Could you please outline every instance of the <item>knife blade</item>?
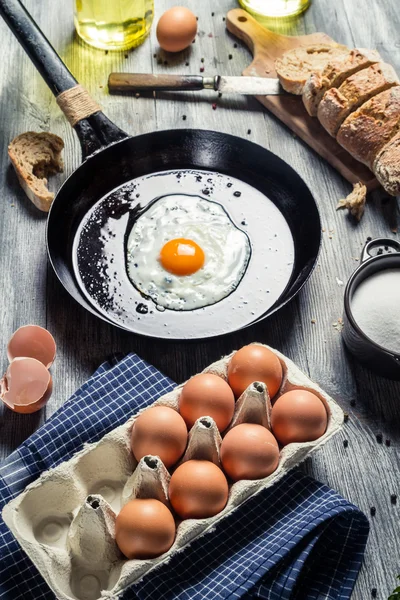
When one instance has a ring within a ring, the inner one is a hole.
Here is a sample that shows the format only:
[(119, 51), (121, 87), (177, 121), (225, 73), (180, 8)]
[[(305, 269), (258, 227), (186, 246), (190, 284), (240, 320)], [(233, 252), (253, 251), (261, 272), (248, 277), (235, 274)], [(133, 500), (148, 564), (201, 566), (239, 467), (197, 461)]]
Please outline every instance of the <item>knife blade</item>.
[(223, 76), (217, 75), (213, 77), (206, 77), (195, 75), (147, 74), (114, 73), (110, 73), (108, 81), (108, 85), (110, 93), (123, 93), (147, 91), (181, 91), (190, 90), (199, 91), (205, 89), (209, 89), (223, 93), (233, 93), (249, 95), (278, 95), (286, 93), (280, 85), (279, 80), (274, 78), (235, 76)]

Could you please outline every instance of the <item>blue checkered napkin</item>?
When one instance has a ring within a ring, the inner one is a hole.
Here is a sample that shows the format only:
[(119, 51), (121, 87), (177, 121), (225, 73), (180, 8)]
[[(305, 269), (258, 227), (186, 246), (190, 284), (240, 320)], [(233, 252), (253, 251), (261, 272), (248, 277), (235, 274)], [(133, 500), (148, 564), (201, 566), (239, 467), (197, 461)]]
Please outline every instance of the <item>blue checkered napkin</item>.
[(240, 508), (218, 524), (215, 531), (195, 540), (188, 551), (177, 554), (168, 564), (144, 579), (123, 595), (123, 600), (131, 600), (137, 594), (139, 600), (216, 600), (220, 599), (311, 600), (342, 600), (349, 599), (362, 562), (369, 526), (366, 517), (354, 506), (330, 489), (302, 473), (293, 471), (275, 485), (246, 501)]
[[(216, 600), (221, 598), (311, 600), (340, 600), (349, 598), (360, 567), (368, 532), (368, 522), (359, 510), (329, 489), (303, 474), (292, 472), (272, 488), (249, 500), (233, 514), (218, 525), (216, 531), (196, 540), (168, 563), (125, 592), (123, 600), (160, 600)], [(70, 458), (86, 442), (97, 441), (106, 432), (124, 422), (129, 414), (150, 403), (158, 396), (173, 387), (173, 383), (133, 354), (116, 365), (104, 364), (94, 375), (50, 420), (7, 459), (0, 471), (1, 507), (44, 470)], [(13, 600), (38, 599), (54, 600), (54, 596), (0, 519), (0, 598)]]

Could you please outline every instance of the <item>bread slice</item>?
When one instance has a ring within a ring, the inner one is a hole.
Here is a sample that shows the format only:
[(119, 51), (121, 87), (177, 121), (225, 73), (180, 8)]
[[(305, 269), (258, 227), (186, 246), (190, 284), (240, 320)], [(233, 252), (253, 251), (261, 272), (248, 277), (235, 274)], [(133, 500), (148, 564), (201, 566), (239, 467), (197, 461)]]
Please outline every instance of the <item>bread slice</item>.
[(48, 212), (55, 195), (48, 190), (46, 177), (52, 174), (63, 171), (63, 161), (61, 157), (61, 153), (64, 147), (64, 142), (60, 137), (54, 134), (45, 132), (38, 133), (34, 132), (27, 132), (18, 136), (9, 144), (8, 153), (22, 187), (28, 197), (35, 205), (40, 210)]
[(324, 95), (318, 107), (318, 119), (327, 131), (335, 138), (339, 128), (348, 115), (374, 96), (387, 89), (400, 84), (400, 81), (391, 65), (384, 63), (377, 63), (354, 74), (345, 80), (339, 88), (331, 88)]
[(375, 96), (346, 118), (338, 131), (337, 140), (352, 156), (372, 169), (375, 160), (379, 152), (396, 134), (400, 129), (400, 86), (396, 86)]
[(376, 157), (373, 164), (373, 171), (379, 181), (387, 193), (394, 196), (400, 195), (400, 133), (397, 133), (380, 151)]
[(297, 95), (301, 95), (306, 81), (311, 74), (322, 71), (329, 61), (338, 57), (343, 54), (348, 52), (348, 48), (339, 44), (333, 43), (331, 44), (318, 44), (306, 47), (297, 47), (286, 52), (279, 58), (275, 62), (275, 68), (282, 87), (288, 92)]
[(355, 73), (370, 66), (375, 63), (381, 62), (380, 56), (375, 50), (361, 49), (352, 49), (346, 54), (342, 54), (335, 59), (330, 61), (320, 73), (311, 74), (304, 86), (302, 97), (307, 112), (312, 116), (317, 116), (318, 106), (326, 91), (331, 88), (337, 88), (349, 77)]

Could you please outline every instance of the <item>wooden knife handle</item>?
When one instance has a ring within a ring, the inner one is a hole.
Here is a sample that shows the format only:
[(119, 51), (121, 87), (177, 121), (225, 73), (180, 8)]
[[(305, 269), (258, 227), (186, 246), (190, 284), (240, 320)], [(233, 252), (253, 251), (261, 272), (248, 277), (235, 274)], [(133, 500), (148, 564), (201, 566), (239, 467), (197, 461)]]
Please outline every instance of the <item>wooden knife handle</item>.
[(166, 91), (171, 90), (201, 90), (204, 88), (203, 77), (195, 75), (191, 75), (151, 74), (112, 73), (111, 73), (108, 80), (108, 86), (110, 93), (162, 90)]

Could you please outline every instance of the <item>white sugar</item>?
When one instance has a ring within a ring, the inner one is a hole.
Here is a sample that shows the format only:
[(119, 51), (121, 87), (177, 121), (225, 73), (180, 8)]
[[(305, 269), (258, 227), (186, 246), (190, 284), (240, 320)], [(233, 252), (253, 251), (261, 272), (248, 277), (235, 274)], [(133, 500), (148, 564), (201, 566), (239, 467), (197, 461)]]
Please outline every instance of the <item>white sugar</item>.
[(351, 302), (351, 308), (355, 321), (364, 333), (374, 342), (393, 352), (400, 353), (400, 269), (387, 269), (376, 273), (364, 280), (356, 289)]

